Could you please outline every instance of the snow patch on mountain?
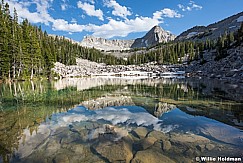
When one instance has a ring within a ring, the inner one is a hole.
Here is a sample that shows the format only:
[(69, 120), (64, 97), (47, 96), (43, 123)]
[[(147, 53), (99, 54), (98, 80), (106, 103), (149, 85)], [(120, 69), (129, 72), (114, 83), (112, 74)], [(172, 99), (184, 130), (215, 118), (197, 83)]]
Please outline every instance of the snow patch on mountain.
[(237, 22), (243, 22), (243, 16), (240, 16), (237, 20)]
[(190, 38), (198, 34), (198, 32), (190, 32), (187, 36), (186, 38)]

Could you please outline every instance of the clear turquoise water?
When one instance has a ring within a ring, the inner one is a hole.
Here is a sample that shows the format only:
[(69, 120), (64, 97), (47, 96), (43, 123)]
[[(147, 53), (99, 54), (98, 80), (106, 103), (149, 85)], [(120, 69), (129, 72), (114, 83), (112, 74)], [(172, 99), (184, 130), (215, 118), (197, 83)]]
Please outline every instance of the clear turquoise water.
[[(118, 142), (123, 142), (129, 138), (128, 144), (131, 148), (131, 152), (135, 160), (139, 151), (146, 152), (146, 150), (158, 150), (158, 144), (163, 144), (164, 139), (170, 141), (171, 147), (168, 151), (159, 146), (159, 153), (175, 161), (181, 160), (193, 162), (196, 156), (227, 156), (242, 157), (243, 137), (243, 107), (241, 90), (242, 86), (238, 85), (236, 90), (232, 89), (232, 85), (228, 83), (222, 84), (215, 81), (201, 81), (184, 79), (180, 80), (170, 79), (119, 79), (88, 78), (84, 79), (65, 79), (60, 81), (46, 82), (48, 81), (5, 83), (0, 84), (0, 162), (57, 162), (59, 154), (65, 154), (65, 158), (61, 157), (62, 161), (67, 159), (71, 162), (110, 162), (118, 156), (112, 158), (98, 148), (100, 144), (110, 142), (114, 145)], [(141, 148), (143, 141), (154, 131), (165, 134), (165, 138), (159, 138), (147, 148)], [(147, 132), (144, 139), (135, 130), (143, 126)], [(72, 149), (78, 145), (83, 149), (70, 153), (66, 151)], [(80, 153), (86, 154), (86, 158), (78, 157)], [(47, 145), (52, 143), (52, 148)]]

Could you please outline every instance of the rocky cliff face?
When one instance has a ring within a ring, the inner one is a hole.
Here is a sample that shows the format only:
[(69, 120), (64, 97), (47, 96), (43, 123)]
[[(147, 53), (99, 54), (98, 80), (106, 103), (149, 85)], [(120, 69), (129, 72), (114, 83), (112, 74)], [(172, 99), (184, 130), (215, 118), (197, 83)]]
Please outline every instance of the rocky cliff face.
[(215, 39), (222, 35), (226, 32), (231, 33), (229, 32), (233, 32), (239, 29), (241, 24), (243, 21), (243, 12), (236, 14), (216, 23), (208, 25), (209, 26), (196, 26), (184, 32), (178, 36), (175, 40), (177, 41), (190, 40), (195, 40), (193, 41), (200, 40), (204, 41), (207, 39)]
[(175, 39), (175, 35), (174, 35), (169, 32), (164, 30), (159, 26), (154, 26), (144, 37), (136, 39), (137, 40), (110, 40), (102, 38), (98, 38), (93, 36), (88, 36), (84, 37), (84, 38), (80, 44), (83, 46), (93, 48), (93, 47), (100, 50), (106, 50), (104, 51), (115, 50), (124, 50), (134, 48), (149, 47), (158, 44), (158, 43), (167, 42)]
[(148, 47), (153, 46), (159, 43), (168, 42), (174, 40), (176, 36), (167, 31), (163, 30), (160, 26), (154, 26), (144, 37), (136, 39), (134, 43), (132, 44), (131, 48), (133, 48)]
[(113, 50), (123, 50), (130, 49), (131, 46), (134, 42), (134, 40), (110, 40), (102, 38), (100, 38), (92, 36), (85, 36), (81, 43), (79, 43), (83, 46), (93, 48), (93, 47), (100, 50), (104, 50), (106, 51)]

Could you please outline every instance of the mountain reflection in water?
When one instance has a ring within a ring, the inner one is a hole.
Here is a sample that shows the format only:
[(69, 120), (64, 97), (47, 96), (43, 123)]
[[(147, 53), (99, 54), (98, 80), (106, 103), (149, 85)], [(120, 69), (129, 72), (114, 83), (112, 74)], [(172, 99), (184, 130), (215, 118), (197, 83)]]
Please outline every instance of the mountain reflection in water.
[(110, 162), (121, 161), (128, 162), (145, 161), (156, 162), (162, 159), (171, 162), (189, 162), (194, 160), (196, 156), (204, 155), (211, 156), (242, 156), (243, 139), (242, 135), (243, 119), (241, 86), (237, 85), (237, 90), (232, 93), (232, 84), (226, 83), (221, 83), (188, 79), (144, 79), (138, 80), (115, 78), (85, 78), (83, 79), (66, 79), (53, 82), (24, 82), (4, 84), (0, 84), (1, 98), (0, 105), (1, 109), (0, 116), (0, 162), (58, 162), (62, 160), (72, 162)]

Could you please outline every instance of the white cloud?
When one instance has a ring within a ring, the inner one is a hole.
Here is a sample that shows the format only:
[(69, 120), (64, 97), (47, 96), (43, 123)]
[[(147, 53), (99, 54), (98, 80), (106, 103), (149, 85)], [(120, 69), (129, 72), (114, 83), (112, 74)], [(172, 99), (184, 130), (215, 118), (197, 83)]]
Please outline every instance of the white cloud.
[[(53, 0), (35, 0), (24, 3), (19, 3), (16, 1), (12, 1), (8, 0), (5, 2), (9, 3), (11, 12), (15, 11), (14, 10), (14, 8), (16, 8), (20, 21), (26, 18), (32, 23), (44, 23), (45, 25), (49, 25), (49, 22), (51, 22), (54, 20), (50, 15), (48, 12), (48, 9)], [(37, 12), (30, 12), (28, 8), (29, 4), (30, 6), (32, 4), (36, 4), (37, 7), (36, 8)]]
[(99, 18), (99, 19), (103, 21), (104, 20), (103, 15), (103, 13), (100, 9), (96, 10), (95, 11), (95, 6), (85, 2), (85, 3), (80, 2), (82, 1), (78, 1), (77, 4), (78, 8), (79, 8), (85, 11), (86, 14), (90, 16), (94, 16)]
[(193, 9), (200, 10), (204, 7), (201, 6), (196, 4), (195, 3), (194, 1), (190, 1), (189, 5), (190, 4), (193, 6), (191, 8)]
[(126, 19), (128, 15), (129, 16), (133, 14), (128, 10), (129, 9), (125, 6), (122, 6), (114, 0), (105, 0), (104, 3), (104, 5), (110, 8), (111, 8), (115, 9), (112, 11), (112, 13), (114, 16), (118, 16), (123, 18)]
[(81, 25), (74, 23), (71, 24), (66, 21), (62, 19), (58, 19), (53, 22), (53, 30), (56, 30), (70, 32), (80, 32), (84, 31), (93, 32), (93, 35), (97, 37), (107, 38), (111, 38), (116, 36), (125, 37), (130, 33), (135, 32), (144, 32), (149, 30), (155, 25), (162, 23), (162, 21), (157, 19), (146, 17), (137, 17), (134, 19), (127, 20), (129, 19), (127, 19), (123, 21), (118, 21), (111, 18), (110, 18), (108, 23), (99, 26), (94, 24)]
[(153, 14), (154, 18), (158, 19), (162, 19), (163, 17), (176, 18), (180, 18), (184, 16), (180, 14), (176, 11), (168, 8), (164, 8), (163, 10), (159, 11), (157, 11)]
[(71, 6), (68, 4), (69, 0), (62, 0), (61, 5), (61, 10), (64, 11), (66, 10)]
[[(30, 6), (32, 2), (30, 1), (22, 1), (20, 2), (18, 3), (24, 6), (27, 7), (29, 7)], [(9, 3), (8, 0), (7, 2)], [(10, 7), (11, 7), (11, 6), (10, 5)]]
[(183, 11), (185, 11), (185, 6), (181, 4), (178, 4), (178, 7)]
[(57, 19), (53, 21), (52, 29), (58, 31), (56, 30), (60, 31), (73, 32), (82, 32), (84, 30), (85, 26), (86, 25), (78, 25), (77, 23), (73, 23), (71, 24), (66, 21), (62, 19)]
[(164, 17), (175, 18), (180, 18), (184, 15), (182, 15), (173, 10), (166, 8), (160, 11), (157, 11), (154, 13), (152, 18), (150, 17), (137, 16), (136, 18), (132, 19), (128, 19), (117, 21), (119, 20), (114, 20), (113, 18), (109, 18), (109, 22), (100, 26), (94, 25), (89, 26), (89, 32), (93, 32), (93, 35), (99, 37), (107, 38), (111, 38), (116, 36), (125, 37), (130, 33), (137, 32), (145, 32), (149, 30), (154, 26), (163, 23), (163, 21)]
[(154, 12), (152, 17), (148, 17), (138, 16), (133, 19), (130, 19), (118, 20), (115, 18), (107, 17), (108, 23), (100, 25), (90, 24), (85, 25), (81, 25), (77, 24), (74, 22), (71, 24), (66, 21), (62, 19), (56, 20), (53, 24), (53, 29), (55, 30), (59, 30), (69, 32), (80, 32), (85, 31), (93, 33), (93, 35), (97, 37), (108, 38), (112, 38), (116, 36), (122, 37), (126, 37), (128, 34), (138, 32), (145, 32), (149, 30), (154, 26), (163, 23), (164, 16), (165, 17), (174, 18), (178, 18), (182, 17), (182, 15), (173, 10), (167, 8), (163, 9), (164, 10)]
[[(111, 17), (107, 17), (108, 22), (101, 25), (91, 24), (78, 24), (76, 18), (69, 21), (62, 19), (54, 19), (47, 11), (51, 9), (52, 1), (54, 0), (31, 0), (26, 3), (20, 3), (17, 1), (10, 0), (7, 1), (10, 5), (12, 13), (14, 7), (17, 9), (18, 15), (21, 20), (26, 18), (32, 23), (42, 23), (46, 25), (51, 25), (52, 29), (56, 31), (62, 31), (74, 33), (77, 32), (81, 32), (85, 31), (93, 33), (94, 36), (106, 38), (111, 38), (116, 36), (125, 37), (130, 33), (141, 32), (145, 32), (149, 30), (154, 26), (163, 23), (164, 17), (174, 18), (178, 18), (182, 16), (175, 11), (167, 8), (160, 11), (155, 12), (152, 17), (145, 17), (137, 15), (131, 19), (126, 18), (126, 16), (131, 15), (130, 11), (126, 9), (121, 12), (116, 13), (126, 19), (119, 19)], [(95, 10), (94, 4), (93, 5), (79, 1), (77, 5), (84, 10), (88, 14), (86, 15), (95, 16), (102, 20), (103, 20), (103, 12), (100, 10)], [(36, 12), (30, 12), (29, 7), (32, 3), (36, 5)], [(62, 2), (67, 2), (67, 0), (63, 0)], [(84, 15), (80, 15), (80, 17), (85, 17)], [(118, 11), (115, 8), (114, 11)], [(90, 1), (91, 0), (85, 0)]]
[(67, 9), (67, 4), (61, 4), (61, 8), (63, 11)]
[(197, 10), (201, 10), (203, 7), (197, 4), (193, 1), (190, 1), (188, 5), (189, 6), (185, 6), (181, 4), (178, 4), (178, 7), (183, 11), (192, 11), (193, 9)]
[(106, 38), (111, 38), (116, 36), (125, 37), (130, 33), (137, 32), (144, 32), (150, 30), (153, 26), (158, 24), (162, 22), (159, 20), (147, 17), (137, 17), (134, 19), (129, 19), (131, 20), (126, 19), (125, 21), (119, 21), (112, 19), (110, 19), (108, 23), (100, 26), (94, 25), (90, 27), (92, 27), (91, 29), (93, 33), (94, 36)]

